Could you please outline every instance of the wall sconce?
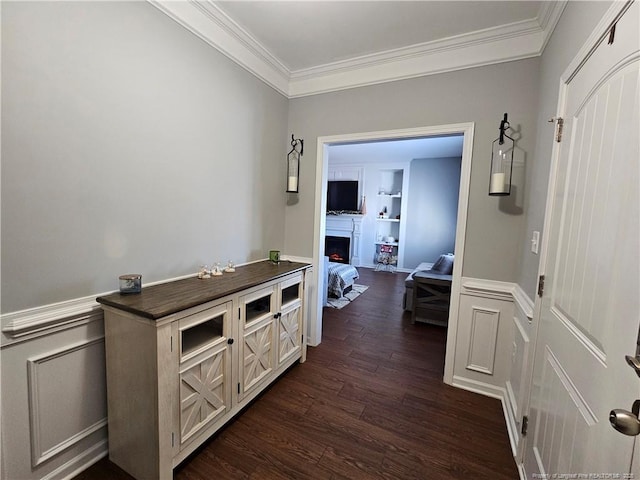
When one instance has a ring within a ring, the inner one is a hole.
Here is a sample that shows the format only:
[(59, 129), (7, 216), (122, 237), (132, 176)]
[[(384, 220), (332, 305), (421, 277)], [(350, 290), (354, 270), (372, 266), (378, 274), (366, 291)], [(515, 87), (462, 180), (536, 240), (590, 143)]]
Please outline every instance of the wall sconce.
[(492, 149), (489, 194), (491, 196), (508, 196), (511, 192), (511, 187), (513, 163), (513, 157), (515, 144), (514, 140), (505, 133), (506, 129), (511, 128), (508, 119), (508, 114), (504, 112), (504, 117), (499, 126), (500, 134), (498, 138), (492, 142)]
[[(291, 140), (292, 149), (287, 156), (287, 186), (286, 193), (298, 193), (299, 181), (299, 172), (300, 158), (303, 154), (303, 147), (304, 143), (303, 139), (295, 139), (292, 133)], [(298, 145), (300, 149), (298, 152)]]

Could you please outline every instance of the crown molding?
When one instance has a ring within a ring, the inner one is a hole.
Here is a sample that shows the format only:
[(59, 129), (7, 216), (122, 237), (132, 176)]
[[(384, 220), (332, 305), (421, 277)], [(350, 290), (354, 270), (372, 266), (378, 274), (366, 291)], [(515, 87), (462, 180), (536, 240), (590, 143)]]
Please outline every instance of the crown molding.
[(192, 0), (185, 1), (147, 0), (155, 7), (288, 98), (294, 98), (405, 79), (512, 61), (541, 55), (568, 1), (543, 2), (536, 18), (425, 43), (364, 56), (301, 70), (291, 71), (252, 36), (225, 13), (211, 0), (198, 1)]
[(282, 94), (288, 96), (290, 72), (280, 61), (267, 50), (252, 36), (235, 22), (210, 0), (200, 1), (189, 0), (183, 1), (146, 0), (152, 5), (191, 32)]

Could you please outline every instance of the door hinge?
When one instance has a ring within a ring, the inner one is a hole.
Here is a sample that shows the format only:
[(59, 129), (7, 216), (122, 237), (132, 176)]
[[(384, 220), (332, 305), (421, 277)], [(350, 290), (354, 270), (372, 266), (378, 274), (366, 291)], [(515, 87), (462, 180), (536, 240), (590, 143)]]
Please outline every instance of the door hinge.
[(540, 275), (539, 277), (538, 288), (537, 292), (539, 297), (542, 297), (544, 292), (545, 279), (545, 275)]
[(521, 434), (524, 436), (528, 435), (527, 434), (528, 426), (528, 416), (523, 416), (522, 423)]
[(240, 389), (241, 387), (239, 382), (237, 385), (237, 393), (240, 394)]
[(171, 435), (171, 442), (173, 448), (174, 446), (174, 432), (172, 432)]
[(557, 120), (556, 140), (559, 144), (562, 140), (564, 121), (562, 117), (558, 117)]
[(170, 351), (173, 352), (173, 336), (171, 336), (170, 339)]
[(238, 311), (238, 320), (242, 319), (241, 318), (241, 309), (239, 306)]

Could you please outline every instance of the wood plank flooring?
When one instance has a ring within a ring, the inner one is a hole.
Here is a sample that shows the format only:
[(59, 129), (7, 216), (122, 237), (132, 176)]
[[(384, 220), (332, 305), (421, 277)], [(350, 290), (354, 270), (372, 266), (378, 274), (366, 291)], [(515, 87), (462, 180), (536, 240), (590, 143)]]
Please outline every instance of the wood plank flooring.
[[(442, 384), (446, 328), (410, 322), (410, 315), (402, 310), (401, 303), (406, 274), (374, 271), (361, 267), (359, 283), (371, 287), (343, 310), (325, 309), (322, 345), (309, 349), (307, 362), (293, 367), (247, 409), (174, 471), (175, 480), (234, 479), (354, 479), (513, 480), (519, 477), (510, 449), (500, 401)], [(130, 479), (128, 475), (105, 458), (78, 476), (75, 480)]]

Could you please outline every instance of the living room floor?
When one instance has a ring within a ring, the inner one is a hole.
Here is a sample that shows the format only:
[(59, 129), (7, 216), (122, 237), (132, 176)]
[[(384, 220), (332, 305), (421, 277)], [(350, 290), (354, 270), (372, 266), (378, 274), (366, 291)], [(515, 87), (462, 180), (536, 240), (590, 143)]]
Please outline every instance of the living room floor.
[[(511, 452), (501, 405), (498, 400), (448, 386), (442, 382), (447, 328), (423, 324), (410, 324), (410, 313), (402, 310), (405, 273), (378, 272), (359, 267), (360, 277), (356, 283), (371, 287), (342, 310), (324, 308), (323, 341), (318, 347), (309, 348), (307, 362), (293, 367), (233, 421), (174, 471), (174, 479), (425, 479), (442, 480), (460, 479), (514, 480), (519, 476)], [(105, 459), (78, 476), (76, 480), (132, 478)]]

